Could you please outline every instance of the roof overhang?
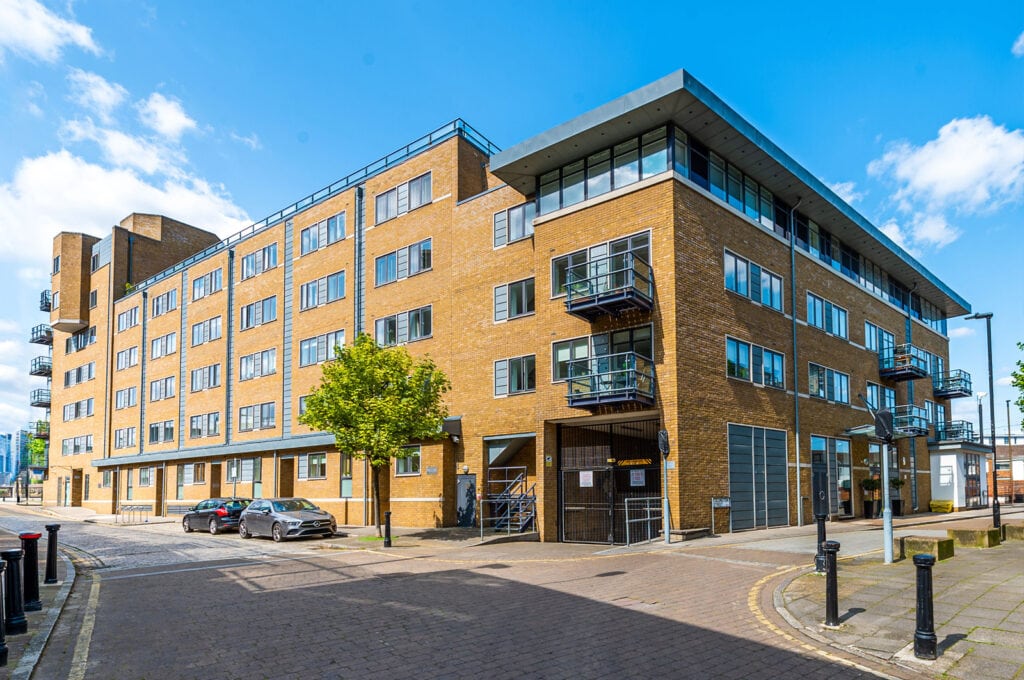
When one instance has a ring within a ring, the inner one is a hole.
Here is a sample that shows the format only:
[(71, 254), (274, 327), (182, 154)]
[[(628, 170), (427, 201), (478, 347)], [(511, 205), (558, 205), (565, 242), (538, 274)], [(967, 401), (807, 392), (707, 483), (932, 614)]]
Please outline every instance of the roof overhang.
[[(873, 439), (884, 439), (877, 435), (875, 425), (870, 424), (845, 429), (844, 434), (848, 436), (855, 437), (862, 436)], [(894, 440), (915, 438), (918, 435), (914, 435), (898, 432), (893, 435)]]
[(798, 163), (686, 71), (680, 70), (492, 156), (490, 169), (493, 174), (526, 195), (534, 194), (536, 177), (599, 150), (663, 124), (673, 122), (755, 178), (791, 206), (800, 201), (799, 209), (820, 225), (953, 317), (969, 313), (971, 309), (967, 302), (837, 195), (820, 180)]
[(93, 466), (101, 469), (128, 466), (144, 465), (156, 463), (216, 457), (221, 458), (271, 451), (278, 453), (287, 453), (297, 449), (331, 447), (335, 447), (335, 438), (333, 434), (318, 433), (307, 435), (295, 436), (278, 440), (260, 440), (215, 446), (189, 448), (169, 451), (110, 457), (91, 461)]
[(992, 455), (992, 448), (988, 446), (970, 442), (928, 442), (928, 454), (969, 454)]

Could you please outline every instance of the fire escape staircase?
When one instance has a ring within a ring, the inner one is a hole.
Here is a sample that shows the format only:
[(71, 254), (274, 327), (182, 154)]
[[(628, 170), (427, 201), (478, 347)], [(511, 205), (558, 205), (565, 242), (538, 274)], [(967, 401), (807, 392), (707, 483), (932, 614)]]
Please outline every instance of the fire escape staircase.
[(536, 514), (536, 499), (535, 484), (528, 484), (525, 467), (497, 467), (488, 469), (487, 488), (487, 499), (488, 511), (496, 532), (521, 533), (530, 528), (535, 528)]

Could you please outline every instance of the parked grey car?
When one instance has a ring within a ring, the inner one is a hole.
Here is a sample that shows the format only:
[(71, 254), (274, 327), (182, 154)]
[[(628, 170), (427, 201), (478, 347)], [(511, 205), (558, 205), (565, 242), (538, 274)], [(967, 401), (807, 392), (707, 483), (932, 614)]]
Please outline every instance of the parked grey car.
[(286, 538), (309, 536), (331, 537), (336, 531), (336, 521), (332, 514), (321, 509), (306, 499), (300, 498), (255, 499), (242, 513), (238, 527), (239, 535), (245, 539), (255, 536), (269, 536), (278, 542)]

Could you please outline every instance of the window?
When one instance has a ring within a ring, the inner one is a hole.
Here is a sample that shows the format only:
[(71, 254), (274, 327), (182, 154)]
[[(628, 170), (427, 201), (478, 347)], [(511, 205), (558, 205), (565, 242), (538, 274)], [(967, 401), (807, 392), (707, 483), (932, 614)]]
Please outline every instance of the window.
[(96, 289), (89, 292), (89, 308), (92, 309), (96, 308), (98, 302), (97, 297), (98, 293)]
[(115, 409), (121, 409), (135, 406), (137, 402), (137, 389), (135, 386), (115, 391)]
[(198, 300), (222, 289), (222, 270), (219, 268), (207, 274), (194, 279), (192, 283), (192, 297), (193, 301)]
[(307, 407), (307, 403), (308, 395), (304, 395), (299, 397), (298, 404), (298, 412), (300, 416), (305, 414)]
[(129, 428), (115, 429), (114, 446), (115, 449), (131, 447), (135, 445), (136, 427), (127, 427)]
[(101, 475), (101, 479), (100, 486), (104, 488), (108, 488), (111, 486), (112, 476), (112, 470), (103, 470)]
[(63, 421), (69, 421), (92, 416), (94, 413), (94, 398), (87, 399), (74, 402), (64, 405), (63, 410)]
[[(533, 201), (498, 212), (493, 215), (493, 225), (494, 247), (499, 247), (528, 237), (533, 235), (533, 222), (536, 212), (536, 205)], [(566, 194), (567, 198), (572, 198), (574, 203), (582, 199), (584, 185), (580, 182), (574, 185), (578, 190), (572, 194)], [(582, 179), (582, 172), (574, 173), (575, 180)]]
[(590, 338), (579, 338), (560, 342), (553, 343), (553, 371), (552, 380), (557, 381), (569, 379), (573, 363), (586, 360), (590, 354)]
[(300, 454), (298, 457), (298, 468), (297, 473), (298, 479), (326, 479), (326, 453), (314, 453), (312, 454)]
[(262, 300), (246, 305), (241, 308), (240, 322), (240, 330), (244, 330), (268, 323), (276, 320), (276, 296), (272, 296)]
[(64, 387), (70, 387), (95, 378), (95, 362), (90, 362), (65, 372), (64, 383)]
[(175, 376), (170, 376), (165, 378), (156, 380), (150, 383), (150, 401), (158, 401), (164, 399), (173, 397), (175, 392)]
[(219, 316), (197, 323), (192, 326), (192, 347), (221, 338), (222, 329), (221, 318), (222, 317)]
[(66, 340), (66, 354), (70, 354), (79, 351), (96, 342), (96, 327), (94, 326), (89, 328), (75, 333)]
[(151, 359), (157, 359), (167, 355), (173, 354), (176, 350), (176, 331), (169, 334), (155, 338), (151, 342)]
[(151, 305), (151, 317), (157, 317), (165, 313), (175, 310), (177, 307), (177, 289), (172, 289), (164, 293), (153, 297)]
[(807, 323), (834, 335), (844, 338), (848, 338), (847, 317), (846, 310), (808, 291), (807, 296)]
[(375, 225), (397, 217), (417, 208), (430, 203), (432, 199), (432, 181), (430, 172), (377, 195), (375, 201)]
[[(257, 458), (248, 458), (246, 459), (228, 459), (227, 464), (226, 477), (228, 482), (236, 482), (234, 481), (246, 482), (261, 481), (261, 461)], [(259, 509), (255, 507), (252, 509)]]
[(59, 308), (59, 291), (53, 291), (51, 298), (51, 309), (55, 309)]
[(895, 346), (895, 338), (894, 334), (871, 323), (866, 321), (865, 324), (865, 347), (870, 351), (878, 352), (884, 349), (889, 349)]
[(419, 475), (421, 466), (421, 448), (418, 446), (403, 447), (403, 455), (396, 457), (396, 475), (400, 476), (409, 475)]
[(85, 435), (62, 440), (62, 455), (73, 455), (81, 453), (89, 453), (93, 451), (93, 435)]
[(116, 355), (116, 366), (117, 370), (122, 370), (134, 366), (138, 364), (138, 346), (119, 351)]
[(375, 338), (379, 345), (388, 346), (414, 341), (430, 337), (432, 333), (432, 306), (427, 306), (381, 319), (377, 319), (375, 323)]
[(152, 468), (148, 467), (144, 467), (139, 469), (139, 486), (151, 486), (152, 482)]
[(137, 306), (118, 314), (117, 319), (117, 328), (118, 332), (121, 332), (139, 324), (138, 306)]
[(220, 364), (215, 364), (197, 369), (191, 370), (191, 391), (195, 392), (220, 386)]
[(322, 335), (300, 341), (300, 352), (299, 363), (300, 367), (308, 366), (320, 363), (334, 357), (334, 348), (344, 346), (345, 340), (345, 331), (342, 329), (335, 332)]
[(174, 420), (168, 420), (162, 422), (150, 424), (149, 429), (149, 444), (168, 442), (173, 441), (174, 437)]
[(750, 380), (750, 344), (735, 340), (731, 338), (727, 338), (727, 376), (738, 378), (745, 380)]
[(725, 286), (728, 290), (747, 296), (749, 290), (748, 281), (749, 265), (748, 261), (735, 255), (727, 250), (725, 253)]
[(300, 254), (305, 255), (344, 239), (346, 234), (346, 213), (342, 212), (319, 222), (304, 229), (300, 232)]
[(190, 438), (198, 438), (219, 435), (219, 412), (214, 412), (195, 416), (191, 416), (189, 420)]
[(53, 258), (52, 275), (57, 275), (60, 271), (60, 257), (59, 255)]
[(375, 287), (408, 277), (432, 269), (432, 239), (426, 239), (419, 242), (390, 253), (377, 257), (375, 261)]
[(530, 278), (525, 280), (495, 287), (494, 292), (494, 318), (496, 322), (528, 315), (535, 312), (534, 278)]
[(276, 348), (270, 349), (240, 357), (239, 381), (244, 381), (263, 376), (274, 374), (276, 371)]
[(275, 427), (275, 402), (268, 402), (262, 404), (243, 407), (239, 408), (239, 431), (246, 431), (266, 429), (270, 429)]
[(341, 299), (345, 297), (345, 272), (341, 271), (301, 285), (300, 290), (300, 309), (304, 310), (314, 308)]
[(205, 484), (205, 463), (196, 463), (192, 466), (193, 468), (193, 484)]
[(751, 344), (727, 337), (727, 376), (750, 381), (754, 383), (776, 388), (785, 389), (785, 382), (784, 355), (780, 353), (758, 345)]
[(524, 356), (496, 361), (494, 365), (494, 381), (495, 397), (532, 391), (536, 389), (535, 360), (535, 355)]
[(813, 363), (809, 363), (809, 396), (845, 404), (849, 404), (849, 375)]
[(242, 257), (241, 266), (241, 280), (245, 280), (260, 274), (277, 266), (277, 244), (276, 242), (257, 250)]
[[(583, 280), (588, 277), (607, 273), (610, 264), (614, 267), (622, 267), (622, 263), (615, 263), (619, 256), (631, 254), (644, 262), (650, 262), (649, 232), (646, 231), (613, 241), (595, 245), (586, 250), (579, 251), (552, 259), (552, 298), (566, 293), (566, 287), (570, 279), (577, 281)], [(616, 259), (610, 261), (610, 257)]]

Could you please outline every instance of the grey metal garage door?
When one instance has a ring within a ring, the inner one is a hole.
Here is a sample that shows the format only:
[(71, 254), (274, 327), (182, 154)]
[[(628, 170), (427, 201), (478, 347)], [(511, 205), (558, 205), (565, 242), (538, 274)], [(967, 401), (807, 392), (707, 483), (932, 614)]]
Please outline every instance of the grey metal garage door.
[(786, 431), (739, 425), (728, 425), (729, 470), (731, 505), (731, 530), (737, 530), (773, 526), (784, 526), (788, 524), (787, 440)]

